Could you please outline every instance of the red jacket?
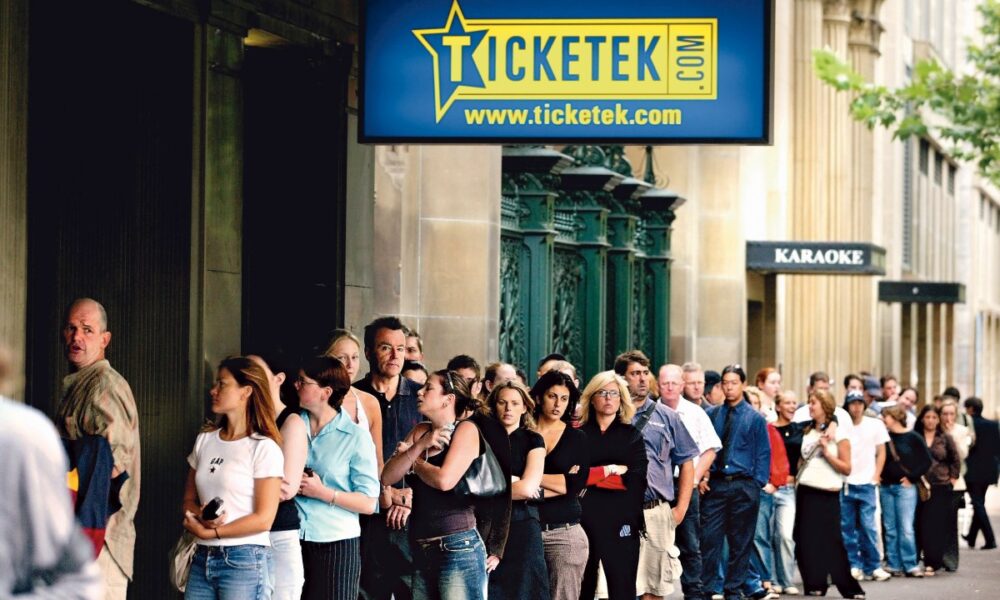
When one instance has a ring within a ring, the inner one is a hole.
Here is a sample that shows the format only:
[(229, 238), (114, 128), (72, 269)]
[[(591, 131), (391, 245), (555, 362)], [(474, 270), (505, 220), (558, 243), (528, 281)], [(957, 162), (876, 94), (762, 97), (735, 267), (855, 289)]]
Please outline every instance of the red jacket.
[(784, 443), (780, 433), (773, 424), (768, 423), (767, 427), (771, 452), (770, 475), (769, 482), (776, 487), (780, 487), (786, 484), (790, 471), (789, 463)]

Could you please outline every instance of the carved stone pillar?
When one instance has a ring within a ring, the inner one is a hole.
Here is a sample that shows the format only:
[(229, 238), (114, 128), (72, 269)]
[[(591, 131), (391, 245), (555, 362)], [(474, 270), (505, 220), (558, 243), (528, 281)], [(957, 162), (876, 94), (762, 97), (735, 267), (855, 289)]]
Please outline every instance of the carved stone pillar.
[[(880, 230), (882, 203), (875, 198), (875, 156), (874, 133), (863, 124), (852, 120), (850, 127), (851, 150), (850, 154), (851, 184), (846, 216), (852, 224), (852, 229), (855, 235), (852, 241), (865, 241), (879, 243), (883, 240), (875, 239), (875, 232)], [(875, 75), (876, 61), (879, 55), (879, 40), (883, 29), (877, 17), (883, 0), (852, 0), (848, 42), (848, 55), (852, 68), (868, 81), (872, 81)], [(880, 331), (876, 281), (872, 278), (851, 278), (849, 285), (851, 289), (851, 301), (858, 325), (863, 331), (874, 332), (856, 337), (852, 353), (859, 364), (884, 367), (878, 364), (879, 336), (873, 333)]]
[[(813, 72), (812, 50), (824, 47), (823, 26), (824, 0), (796, 0), (793, 9), (793, 55), (792, 78), (793, 82), (792, 133), (793, 139), (792, 198), (790, 204), (790, 238), (794, 240), (816, 240), (826, 238), (826, 219), (824, 187), (827, 165), (824, 158), (829, 150), (829, 134), (826, 124), (825, 86)], [(827, 278), (812, 276), (786, 277), (785, 313), (787, 324), (784, 329), (783, 377), (788, 386), (799, 389), (811, 370), (818, 367), (816, 351), (820, 351), (824, 344), (816, 342), (823, 337), (823, 319), (816, 319), (815, 314), (826, 314)]]

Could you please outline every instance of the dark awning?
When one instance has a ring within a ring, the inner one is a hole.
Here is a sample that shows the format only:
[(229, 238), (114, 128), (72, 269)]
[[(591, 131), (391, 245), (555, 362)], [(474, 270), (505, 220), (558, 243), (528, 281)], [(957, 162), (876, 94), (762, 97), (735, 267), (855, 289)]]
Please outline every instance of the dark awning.
[(883, 302), (918, 303), (965, 303), (965, 285), (961, 283), (927, 282), (916, 281), (880, 281), (878, 288), (878, 300)]
[(769, 273), (863, 275), (885, 275), (885, 249), (870, 243), (846, 242), (776, 242), (748, 241), (746, 248), (746, 264), (748, 270)]

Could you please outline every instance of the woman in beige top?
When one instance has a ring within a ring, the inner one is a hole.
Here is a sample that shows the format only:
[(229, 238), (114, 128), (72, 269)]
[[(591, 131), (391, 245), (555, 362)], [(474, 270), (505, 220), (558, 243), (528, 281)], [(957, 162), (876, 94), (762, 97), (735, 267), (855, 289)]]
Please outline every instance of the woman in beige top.
[[(378, 466), (380, 473), (384, 463), (382, 443), (382, 418), (380, 406), (375, 397), (352, 386), (343, 400), (342, 409), (350, 416), (353, 421), (369, 431), (375, 445)], [(330, 340), (323, 355), (338, 359), (346, 368), (351, 382), (356, 381), (360, 364), (360, 340), (350, 331), (343, 329), (336, 329), (331, 334)]]

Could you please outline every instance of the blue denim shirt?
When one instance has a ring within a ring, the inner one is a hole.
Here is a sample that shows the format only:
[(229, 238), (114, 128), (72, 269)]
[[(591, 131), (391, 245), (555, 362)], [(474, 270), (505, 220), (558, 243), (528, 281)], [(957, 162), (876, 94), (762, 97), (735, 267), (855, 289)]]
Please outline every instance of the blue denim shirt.
[[(386, 398), (385, 394), (374, 389), (371, 383), (370, 373), (353, 385), (357, 388), (374, 396), (379, 402), (382, 419), (382, 444), (383, 452), (387, 459), (393, 454), (399, 441), (403, 440), (416, 424), (424, 420), (423, 416), (417, 411), (417, 391), (421, 388), (418, 384), (400, 375), (396, 394), (391, 401)], [(405, 487), (405, 483), (401, 480), (393, 487)]]
[[(766, 422), (763, 416), (756, 412), (746, 400), (742, 400), (732, 409), (727, 403), (709, 408), (707, 413), (723, 444), (723, 448), (720, 453), (725, 453), (725, 465), (717, 458), (711, 469), (711, 474), (734, 475), (743, 475), (753, 478), (762, 488), (769, 481), (771, 454)], [(730, 425), (729, 448), (725, 447), (724, 431), (726, 415), (729, 410), (734, 410)]]
[(659, 499), (670, 501), (675, 499), (673, 468), (691, 460), (699, 456), (698, 447), (675, 411), (663, 404), (647, 398), (645, 403), (638, 408), (632, 422), (633, 426), (649, 410), (654, 410), (642, 432), (648, 462), (647, 483), (644, 501)]

